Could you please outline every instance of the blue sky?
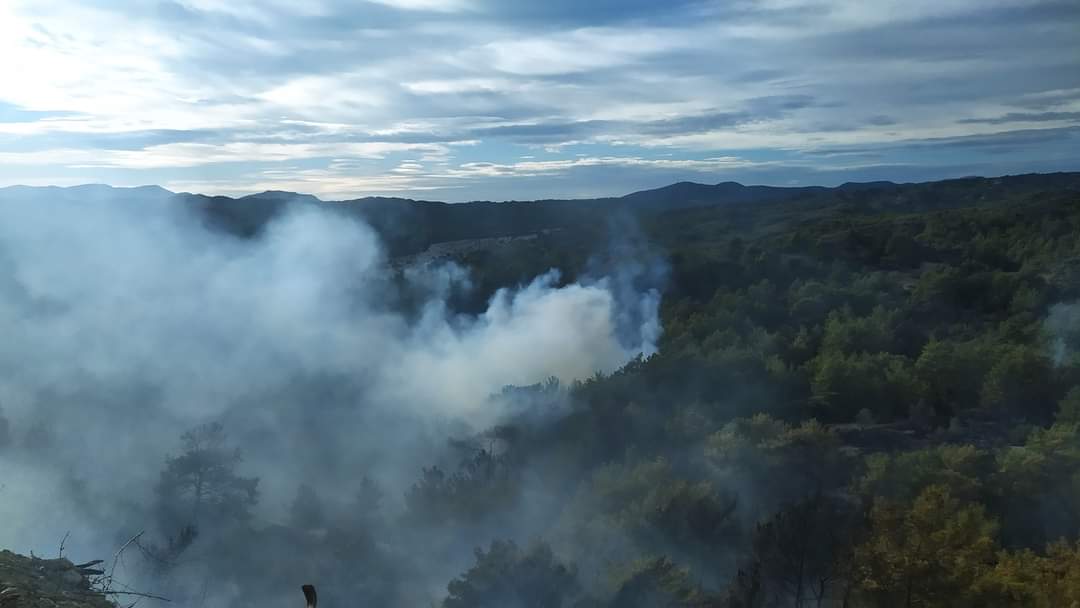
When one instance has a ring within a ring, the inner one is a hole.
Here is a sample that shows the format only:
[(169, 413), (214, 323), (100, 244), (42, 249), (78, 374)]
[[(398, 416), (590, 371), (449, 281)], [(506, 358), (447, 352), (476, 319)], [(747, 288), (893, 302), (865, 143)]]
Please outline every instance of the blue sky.
[(680, 181), (831, 185), (853, 180), (914, 181), (947, 177), (1080, 169), (1080, 4), (1074, 0), (664, 0), (93, 0), (71, 1), (7, 0), (0, 11), (0, 184), (160, 184), (172, 190), (237, 195), (271, 189), (300, 191), (332, 200), (377, 194), (452, 200), (595, 196), (618, 194)]

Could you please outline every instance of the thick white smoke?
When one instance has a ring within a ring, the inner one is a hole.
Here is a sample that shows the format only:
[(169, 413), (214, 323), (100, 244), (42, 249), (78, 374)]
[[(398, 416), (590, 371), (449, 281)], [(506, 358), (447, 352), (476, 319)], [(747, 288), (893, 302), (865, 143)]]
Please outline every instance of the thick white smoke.
[[(0, 410), (11, 428), (0, 454), (0, 547), (48, 554), (65, 531), (72, 530), (71, 550), (99, 556), (115, 539), (116, 528), (139, 528), (155, 477), (181, 431), (205, 421), (223, 419), (249, 456), (244, 468), (263, 477), (264, 504), (276, 509), (302, 480), (333, 480), (336, 474), (385, 465), (392, 476), (423, 464), (430, 429), (464, 424), (477, 430), (498, 420), (487, 397), (507, 384), (531, 384), (553, 375), (565, 381), (614, 370), (638, 354), (655, 352), (658, 293), (618, 294), (616, 276), (557, 288), (554, 273), (538, 277), (524, 288), (499, 291), (484, 314), (468, 318), (450, 313), (442, 295), (468, 277), (457, 267), (415, 269), (405, 274), (434, 294), (417, 319), (395, 311), (382, 248), (371, 228), (313, 205), (297, 205), (255, 239), (243, 240), (206, 229), (179, 201), (158, 190), (0, 190)], [(627, 318), (637, 325), (626, 339)]]

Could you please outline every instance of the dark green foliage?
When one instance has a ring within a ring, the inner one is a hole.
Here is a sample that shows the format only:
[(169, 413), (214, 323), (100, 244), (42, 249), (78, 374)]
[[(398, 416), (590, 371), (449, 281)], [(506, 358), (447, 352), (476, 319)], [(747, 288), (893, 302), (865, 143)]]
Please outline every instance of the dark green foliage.
[(511, 541), (494, 541), (487, 550), (479, 549), (475, 551), (476, 563), (460, 577), (447, 584), (448, 596), (442, 603), (443, 608), (569, 608), (583, 601), (580, 585), (574, 570), (560, 563), (546, 544), (536, 544), (524, 551)]
[(723, 492), (708, 480), (693, 481), (684, 478), (663, 458), (630, 466), (608, 466), (600, 468), (566, 511), (571, 534), (580, 540), (597, 544), (597, 554), (611, 546), (627, 540), (641, 551), (661, 551), (675, 548), (679, 553), (708, 559), (714, 558), (738, 537), (735, 515), (738, 503), (733, 495)]
[(867, 538), (855, 548), (853, 574), (856, 580), (858, 605), (870, 608), (893, 608), (953, 606), (963, 608), (985, 606), (978, 593), (979, 586), (991, 569), (997, 548), (995, 537), (997, 526), (981, 505), (958, 501), (945, 486), (928, 486), (910, 505), (898, 505), (885, 500), (876, 500), (870, 512)]
[(997, 467), (994, 456), (991, 452), (968, 445), (943, 445), (891, 455), (882, 453), (867, 457), (865, 474), (855, 482), (855, 490), (867, 498), (880, 497), (896, 501), (911, 501), (926, 488), (932, 485), (940, 485), (948, 488), (954, 497), (972, 501), (988, 501), (996, 493), (993, 486)]
[(1051, 362), (1045, 354), (1034, 348), (1016, 345), (1001, 349), (995, 362), (985, 376), (982, 392), (982, 404), (984, 408), (1014, 415), (1025, 416), (1040, 422), (1049, 421), (1053, 413), (1057, 395), (1052, 379)]
[(880, 352), (871, 354), (864, 352), (847, 355), (837, 352), (823, 351), (807, 365), (813, 374), (811, 378), (811, 397), (815, 413), (830, 421), (852, 421), (860, 410), (868, 408), (877, 420), (894, 420), (907, 416), (919, 396), (911, 367), (911, 361), (903, 356)]
[[(659, 354), (570, 387), (570, 413), (543, 427), (518, 429), (522, 461), (556, 463), (578, 483), (552, 534), (577, 551), (573, 558), (586, 572), (616, 573), (605, 598), (609, 606), (837, 606), (948, 605), (1004, 605), (991, 589), (1038, 587), (1008, 579), (1010, 568), (1068, 568), (1069, 551), (1042, 553), (1049, 541), (1080, 536), (1076, 425), (1080, 418), (1080, 344), (1073, 305), (1080, 293), (1080, 195), (1067, 179), (1058, 188), (1023, 177), (994, 181), (975, 179), (911, 186), (886, 185), (804, 193), (794, 200), (694, 208), (640, 217), (653, 244), (667, 250), (670, 273), (661, 312), (664, 330)], [(546, 262), (558, 256), (543, 247), (532, 251)], [(479, 276), (499, 274), (477, 258)], [(567, 277), (581, 269), (565, 258)], [(422, 487), (448, 485), (445, 475)]]
[(794, 427), (763, 414), (747, 419), (737, 419), (729, 423), (707, 440), (705, 450), (706, 456), (721, 475), (738, 481), (738, 486), (751, 486), (760, 506), (771, 506), (837, 489), (846, 483), (853, 467), (851, 455), (843, 450), (838, 436), (815, 420), (810, 420)]
[(636, 565), (620, 584), (610, 604), (611, 608), (686, 608), (707, 606), (709, 599), (691, 580), (689, 572), (684, 568), (679, 567), (667, 558), (656, 558)]
[(750, 567), (739, 569), (733, 578), (722, 602), (718, 602), (718, 606), (725, 608), (763, 608), (766, 604), (766, 594), (762, 587), (760, 568), (758, 564), (754, 563)]
[(465, 523), (479, 521), (488, 515), (508, 509), (514, 505), (518, 498), (518, 483), (517, 472), (505, 455), (497, 455), (487, 450), (480, 450), (463, 461), (456, 472), (448, 473), (437, 465), (424, 469), (421, 477), (405, 495), (406, 517), (410, 522), (430, 524)]
[(1080, 424), (1080, 386), (1074, 386), (1059, 403), (1056, 418), (1057, 423), (1070, 424)]
[(851, 506), (820, 493), (783, 506), (767, 521), (758, 525), (753, 534), (752, 553), (766, 595), (775, 598), (785, 605), (798, 606), (821, 605), (830, 599), (843, 597), (851, 584), (851, 555), (854, 550), (854, 534), (857, 527), (857, 515)]

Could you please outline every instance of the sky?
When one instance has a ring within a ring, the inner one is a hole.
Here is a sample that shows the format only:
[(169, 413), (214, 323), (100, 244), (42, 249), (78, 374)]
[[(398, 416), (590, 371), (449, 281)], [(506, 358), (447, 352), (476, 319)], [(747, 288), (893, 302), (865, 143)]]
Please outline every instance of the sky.
[(499, 0), (2, 0), (0, 12), (0, 185), (157, 184), (174, 191), (240, 195), (269, 190), (297, 191), (335, 200), (386, 194), (455, 201), (618, 195), (680, 181), (807, 185), (884, 179), (903, 181), (1080, 169), (1080, 3), (1075, 0), (546, 0), (535, 2)]

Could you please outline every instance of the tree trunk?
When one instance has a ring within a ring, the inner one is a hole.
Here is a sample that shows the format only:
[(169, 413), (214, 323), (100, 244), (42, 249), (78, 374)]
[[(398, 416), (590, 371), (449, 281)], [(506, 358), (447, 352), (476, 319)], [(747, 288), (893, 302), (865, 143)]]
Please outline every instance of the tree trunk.
[(192, 512), (192, 525), (198, 525), (199, 515), (204, 492), (204, 480), (201, 472), (196, 478), (194, 493), (194, 502)]

